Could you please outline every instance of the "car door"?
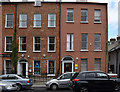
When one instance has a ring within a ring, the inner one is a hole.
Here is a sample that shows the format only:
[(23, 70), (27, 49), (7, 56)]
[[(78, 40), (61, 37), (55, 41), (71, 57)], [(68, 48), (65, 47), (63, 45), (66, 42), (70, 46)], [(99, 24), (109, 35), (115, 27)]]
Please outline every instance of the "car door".
[(115, 86), (115, 82), (114, 81), (109, 79), (109, 76), (105, 73), (98, 72), (97, 74), (96, 72), (96, 76), (95, 80), (96, 78), (95, 83), (95, 87), (99, 90), (104, 91), (107, 90), (105, 91), (109, 90), (113, 90)]
[(60, 88), (68, 88), (69, 86), (70, 79), (72, 74), (70, 73), (66, 73), (68, 74), (64, 74), (58, 79), (58, 83)]

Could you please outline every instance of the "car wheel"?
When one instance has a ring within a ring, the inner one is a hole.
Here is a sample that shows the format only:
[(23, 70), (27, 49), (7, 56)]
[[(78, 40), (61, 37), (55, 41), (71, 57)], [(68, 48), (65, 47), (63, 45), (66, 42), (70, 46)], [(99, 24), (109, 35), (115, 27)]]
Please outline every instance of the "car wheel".
[(22, 88), (23, 87), (19, 84), (16, 84), (17, 90), (18, 91), (20, 91)]
[(88, 88), (84, 86), (82, 88), (81, 86), (80, 92), (88, 92)]
[(57, 90), (58, 88), (58, 86), (56, 84), (52, 84), (51, 87), (52, 90)]

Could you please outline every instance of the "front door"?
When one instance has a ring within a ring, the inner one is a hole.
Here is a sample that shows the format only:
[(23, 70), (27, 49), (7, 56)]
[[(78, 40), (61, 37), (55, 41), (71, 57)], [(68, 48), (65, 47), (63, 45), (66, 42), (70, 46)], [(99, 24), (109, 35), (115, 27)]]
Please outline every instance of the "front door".
[(22, 63), (22, 74), (25, 78), (26, 74), (26, 63)]
[(72, 72), (72, 63), (64, 63), (64, 72)]

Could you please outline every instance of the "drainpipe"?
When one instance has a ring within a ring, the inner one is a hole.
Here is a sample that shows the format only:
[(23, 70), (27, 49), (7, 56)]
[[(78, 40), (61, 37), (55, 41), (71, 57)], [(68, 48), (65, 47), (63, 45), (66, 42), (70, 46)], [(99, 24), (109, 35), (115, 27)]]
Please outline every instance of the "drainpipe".
[[(59, 64), (58, 73), (60, 76), (60, 68), (61, 64), (60, 66), (61, 62), (61, 0), (60, 0), (59, 5)], [(58, 75), (57, 74), (57, 76), (58, 76)]]
[[(118, 57), (118, 51), (116, 49), (115, 53), (116, 51), (116, 74), (120, 74), (119, 73), (118, 68), (119, 68)], [(119, 76), (120, 75), (118, 75), (118, 76)]]

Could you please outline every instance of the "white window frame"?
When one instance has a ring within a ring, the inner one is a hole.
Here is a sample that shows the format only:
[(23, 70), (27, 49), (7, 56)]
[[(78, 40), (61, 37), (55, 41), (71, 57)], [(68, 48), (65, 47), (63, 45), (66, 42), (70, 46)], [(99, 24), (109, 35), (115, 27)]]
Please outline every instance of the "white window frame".
[[(81, 9), (81, 23), (88, 23), (88, 10), (86, 9)], [(82, 11), (86, 12), (84, 11), (86, 11), (87, 15), (83, 17), (86, 17), (86, 20), (82, 20), (83, 15), (82, 17)]]
[(6, 61), (11, 59), (7, 59), (5, 60), (4, 61), (4, 74), (6, 74), (6, 69), (7, 71), (6, 66)]
[(27, 52), (27, 38), (26, 41), (26, 51), (21, 51), (20, 48), (20, 44), (21, 46), (20, 42), (20, 38), (23, 37), (27, 37), (25, 36), (20, 36), (19, 39), (19, 52)]
[[(27, 28), (27, 14), (19, 14), (19, 28)], [(26, 15), (26, 20), (21, 20), (20, 17), (22, 15)], [(22, 21), (26, 22), (26, 26), (22, 26), (20, 25), (21, 21)]]
[[(47, 60), (47, 73), (48, 75), (46, 76), (55, 76), (56, 72), (56, 61), (54, 60)], [(49, 61), (54, 61), (54, 74), (49, 74)]]
[[(41, 27), (41, 14), (40, 13), (36, 14), (38, 13), (34, 14), (34, 18), (33, 27), (37, 28)], [(40, 26), (35, 26), (35, 21), (39, 21), (40, 22)], [(35, 20), (35, 15), (40, 15), (40, 20), (36, 19), (38, 20)]]
[(11, 15), (15, 16), (12, 14), (6, 14), (5, 19), (5, 28), (13, 28), (13, 19), (12, 22), (12, 26), (10, 27), (7, 26), (7, 21), (8, 23), (7, 16), (7, 15)]
[[(81, 50), (79, 51), (88, 51), (88, 33), (81, 33)], [(82, 34), (86, 34), (87, 36), (87, 43), (86, 41), (82, 41)], [(87, 48), (85, 49), (82, 48), (82, 42), (86, 42), (87, 44)]]
[[(12, 50), (10, 51), (6, 51), (6, 37), (13, 37), (11, 36), (5, 36), (5, 51), (3, 52), (12, 52)], [(12, 43), (11, 44), (12, 46)]]
[[(102, 23), (101, 20), (101, 10), (99, 9), (95, 9), (94, 12), (94, 23)], [(98, 12), (99, 10), (99, 14), (100, 15), (96, 16), (96, 12)], [(99, 17), (99, 21), (97, 18), (95, 17)]]
[[(67, 45), (66, 50), (67, 51), (74, 51), (74, 34), (72, 33), (68, 33), (67, 36), (67, 40), (66, 47)], [(70, 42), (71, 44), (71, 50), (70, 47)], [(68, 45), (69, 43), (69, 47), (68, 49)], [(68, 38), (68, 36), (69, 36), (69, 37)], [(70, 37), (71, 37), (72, 38), (70, 38)], [(71, 42), (70, 40), (71, 39)]]
[[(53, 13), (49, 14), (48, 15), (48, 27), (56, 27), (56, 14), (55, 13), (51, 14)], [(51, 20), (49, 19), (50, 15), (54, 15), (54, 20)], [(50, 21), (54, 21), (54, 26), (50, 26)]]
[[(67, 11), (67, 21), (66, 22), (74, 22), (74, 16), (74, 12), (73, 8), (68, 8)], [(69, 12), (73, 13), (73, 19), (72, 17), (73, 20), (71, 21), (69, 21), (68, 16), (68, 14)]]
[[(102, 51), (101, 48), (101, 34), (95, 34), (94, 37), (94, 51)], [(100, 41), (95, 41), (95, 35), (100, 35)], [(95, 43), (100, 43), (99, 46), (100, 44), (100, 49), (95, 49)]]
[[(56, 52), (56, 37), (54, 36), (49, 36), (48, 39), (48, 52)], [(54, 49), (53, 51), (49, 50), (49, 37), (54, 37), (55, 39), (55, 40), (54, 46), (55, 44)]]
[(33, 52), (42, 52), (41, 51), (41, 37), (40, 40), (40, 50), (38, 50), (36, 51), (35, 48), (35, 37), (39, 37), (38, 36), (34, 36), (33, 39)]
[[(41, 61), (39, 60), (33, 60), (33, 75), (38, 75), (38, 76), (42, 74), (41, 73), (41, 72), (40, 73), (40, 74), (35, 74), (34, 73), (34, 61)], [(41, 71), (41, 68), (40, 66), (40, 72)], [(41, 64), (41, 63), (40, 62), (40, 64)]]

